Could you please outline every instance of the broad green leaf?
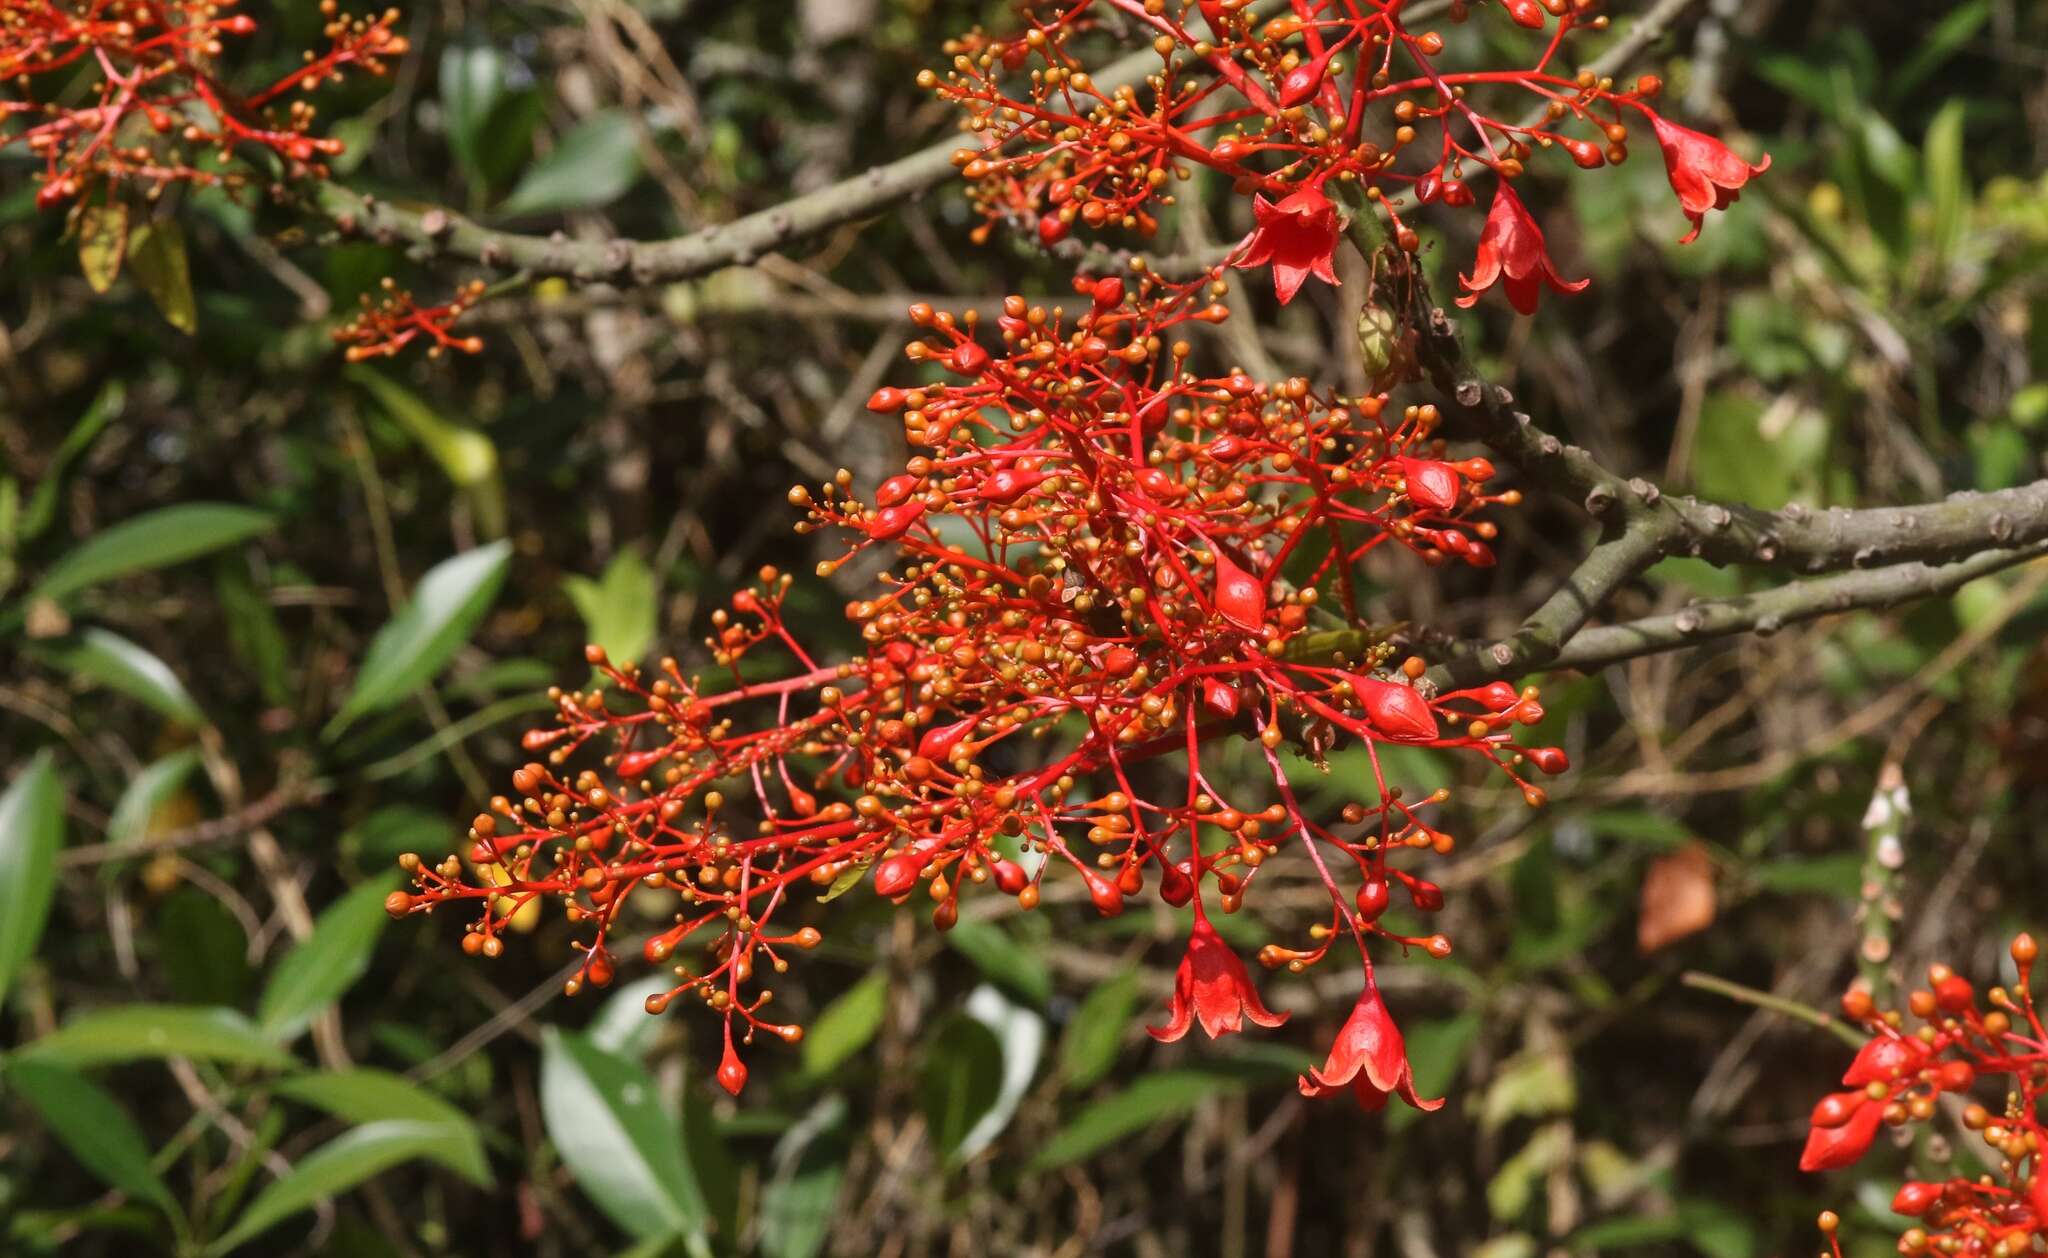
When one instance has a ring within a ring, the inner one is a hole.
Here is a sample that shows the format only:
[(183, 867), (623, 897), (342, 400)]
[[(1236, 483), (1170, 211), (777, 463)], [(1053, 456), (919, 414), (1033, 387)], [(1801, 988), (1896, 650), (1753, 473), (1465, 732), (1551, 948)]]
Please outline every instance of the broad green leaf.
[(131, 276), (147, 294), (168, 323), (180, 332), (191, 335), (197, 330), (197, 311), (185, 238), (177, 219), (165, 219), (137, 227), (129, 238), (128, 251)]
[(424, 1154), (482, 1187), (492, 1182), (479, 1130), (469, 1115), (441, 1097), (398, 1074), (370, 1068), (289, 1076), (273, 1085), (272, 1092), (357, 1124), (399, 1119), (435, 1124), (447, 1130), (441, 1148), (428, 1150)]
[(169, 895), (155, 913), (158, 960), (174, 996), (186, 1003), (240, 1008), (252, 993), (255, 975), (248, 957), (248, 937), (238, 919), (213, 896), (189, 885)]
[(945, 934), (948, 944), (972, 962), (984, 977), (1032, 1003), (1041, 1005), (1051, 996), (1053, 985), (1051, 972), (1043, 957), (1028, 948), (1003, 926), (984, 921), (961, 921)]
[(80, 1067), (137, 1060), (180, 1057), (279, 1070), (295, 1065), (292, 1057), (266, 1037), (243, 1014), (225, 1008), (134, 1003), (88, 1012), (21, 1048), (18, 1055)]
[(822, 1077), (865, 1048), (881, 1028), (886, 1010), (888, 983), (886, 974), (879, 970), (870, 973), (826, 1005), (807, 1029), (801, 1048), (804, 1072), (814, 1078)]
[(107, 827), (107, 841), (117, 844), (132, 844), (147, 836), (150, 821), (159, 807), (171, 798), (201, 761), (200, 751), (192, 746), (169, 753), (144, 767), (130, 782), (117, 802)]
[(65, 474), (71, 463), (88, 449), (110, 422), (120, 414), (125, 402), (125, 388), (119, 381), (108, 381), (48, 461), (16, 528), (16, 537), (23, 542), (39, 537), (54, 519)]
[(0, 795), (0, 1003), (23, 963), (35, 952), (48, 915), (56, 880), (56, 855), (63, 842), (63, 793), (55, 775), (51, 753), (40, 752)]
[(988, 1026), (962, 1013), (949, 1018), (927, 1042), (918, 1093), (935, 1146), (949, 1155), (958, 1150), (967, 1135), (995, 1103), (1002, 1085), (1002, 1045)]
[(547, 1132), (583, 1191), (622, 1229), (643, 1240), (701, 1232), (709, 1212), (685, 1156), (681, 1127), (664, 1105), (651, 1077), (638, 1063), (603, 1051), (577, 1033), (551, 1027), (544, 1031), (540, 1088), (541, 1111)]
[(448, 1129), (440, 1123), (406, 1119), (386, 1119), (359, 1126), (300, 1159), (287, 1174), (261, 1191), (229, 1230), (207, 1247), (210, 1255), (225, 1255), (278, 1223), (327, 1199), (340, 1195), (393, 1166), (411, 1160), (433, 1157), (447, 1142)]
[(106, 293), (118, 277), (127, 250), (129, 213), (125, 202), (111, 201), (104, 204), (83, 206), (77, 219), (78, 253), (81, 271), (95, 293)]
[(472, 634), (500, 590), (511, 553), (510, 542), (499, 541), (440, 562), (421, 579), (411, 599), (372, 639), (350, 695), (324, 733), (331, 739), (357, 717), (392, 706), (435, 677)]
[(1069, 1165), (1160, 1123), (1189, 1113), (1207, 1099), (1243, 1088), (1245, 1079), (1230, 1074), (1197, 1070), (1170, 1070), (1143, 1076), (1126, 1089), (1084, 1106), (1077, 1116), (1045, 1143), (1027, 1165), (1027, 1170), (1038, 1172)]
[(34, 644), (30, 653), (47, 665), (108, 688), (144, 704), (166, 718), (195, 728), (206, 723), (205, 716), (177, 676), (160, 658), (130, 640), (100, 627), (89, 627), (65, 639)]
[(955, 1149), (955, 1158), (965, 1162), (990, 1145), (1010, 1123), (1037, 1073), (1047, 1037), (1045, 1020), (1037, 1010), (1007, 999), (993, 984), (978, 985), (962, 1007), (966, 1014), (990, 1030), (999, 1044), (1000, 1084), (994, 1100), (965, 1134)]
[(499, 210), (509, 216), (549, 214), (566, 210), (596, 208), (608, 204), (632, 187), (643, 171), (633, 124), (621, 110), (609, 109), (592, 114), (557, 140), (552, 150), (531, 165)]
[(389, 919), (382, 902), (395, 886), (395, 878), (389, 876), (362, 883), (320, 914), (310, 936), (296, 943), (275, 967), (258, 1003), (258, 1023), (263, 1032), (282, 1044), (290, 1041), (306, 1028), (317, 1014), (340, 998), (367, 971), (375, 945)]
[(165, 567), (230, 546), (274, 529), (276, 521), (270, 514), (252, 508), (222, 503), (187, 503), (157, 509), (123, 521), (97, 533), (63, 556), (32, 590), (32, 597), (59, 601), (80, 590), (132, 573)]
[(574, 573), (563, 578), (562, 587), (584, 621), (587, 640), (604, 648), (615, 664), (637, 663), (651, 647), (657, 630), (658, 592), (654, 574), (636, 550), (627, 547), (614, 555), (598, 582)]
[(489, 115), (505, 92), (506, 59), (498, 50), (484, 43), (452, 43), (442, 52), (438, 77), (439, 95), (449, 146), (462, 168), (475, 181), (481, 182), (478, 155)]
[(1115, 1064), (1122, 1036), (1129, 1025), (1139, 997), (1139, 971), (1131, 967), (1094, 988), (1080, 1004), (1064, 1028), (1059, 1049), (1060, 1070), (1070, 1088), (1084, 1089), (1104, 1077)]
[(143, 1133), (125, 1109), (106, 1090), (70, 1070), (45, 1060), (23, 1059), (9, 1063), (4, 1073), (13, 1092), (35, 1110), (74, 1157), (103, 1181), (137, 1199), (156, 1204), (168, 1214), (175, 1213), (176, 1205), (166, 1185), (153, 1169), (151, 1154)]

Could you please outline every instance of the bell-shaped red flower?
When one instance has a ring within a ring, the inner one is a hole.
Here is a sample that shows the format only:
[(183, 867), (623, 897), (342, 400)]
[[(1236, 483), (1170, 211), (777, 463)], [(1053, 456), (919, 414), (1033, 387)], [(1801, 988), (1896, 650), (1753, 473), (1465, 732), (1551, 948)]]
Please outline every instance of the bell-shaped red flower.
[(1808, 1139), (1799, 1162), (1804, 1172), (1838, 1169), (1855, 1163), (1870, 1146), (1882, 1122), (1884, 1106), (1860, 1092), (1830, 1094), (1815, 1107)]
[(1241, 959), (1220, 938), (1197, 903), (1194, 925), (1185, 954), (1177, 971), (1167, 1026), (1146, 1028), (1155, 1039), (1168, 1042), (1182, 1038), (1196, 1019), (1211, 1039), (1241, 1030), (1245, 1016), (1263, 1027), (1277, 1027), (1286, 1021), (1288, 1014), (1272, 1012), (1263, 1005)]
[(1738, 199), (1741, 189), (1751, 177), (1765, 172), (1771, 163), (1767, 153), (1758, 164), (1750, 165), (1715, 138), (1668, 121), (1652, 111), (1648, 114), (1664, 157), (1669, 180), (1693, 229), (1679, 243), (1691, 243), (1699, 234), (1707, 211), (1724, 209)]
[(1460, 283), (1468, 292), (1457, 299), (1460, 306), (1471, 307), (1483, 292), (1502, 280), (1511, 305), (1523, 315), (1534, 313), (1542, 284), (1563, 295), (1584, 290), (1590, 280), (1567, 281), (1560, 276), (1549, 258), (1541, 229), (1505, 180), (1499, 184), (1477, 249), (1473, 275), (1460, 275)]
[(1339, 1031), (1325, 1064), (1299, 1079), (1301, 1094), (1317, 1098), (1351, 1085), (1361, 1107), (1372, 1112), (1383, 1108), (1391, 1094), (1397, 1094), (1415, 1109), (1434, 1110), (1442, 1106), (1443, 1099), (1426, 1100), (1418, 1097), (1402, 1037), (1368, 972), (1365, 987), (1350, 1017)]
[(1311, 274), (1334, 286), (1340, 283), (1331, 265), (1338, 238), (1338, 209), (1318, 187), (1304, 186), (1274, 204), (1261, 196), (1254, 199), (1256, 225), (1235, 265), (1247, 269), (1271, 263), (1276, 294), (1283, 304), (1288, 303)]

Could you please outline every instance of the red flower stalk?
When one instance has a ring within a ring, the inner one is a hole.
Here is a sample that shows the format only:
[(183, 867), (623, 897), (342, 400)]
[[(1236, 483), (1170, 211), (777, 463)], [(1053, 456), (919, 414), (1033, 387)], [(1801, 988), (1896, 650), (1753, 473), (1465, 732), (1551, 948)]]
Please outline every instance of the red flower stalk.
[(1195, 1019), (1212, 1039), (1241, 1030), (1244, 1016), (1269, 1029), (1283, 1024), (1289, 1015), (1273, 1012), (1264, 1007), (1241, 959), (1218, 935), (1197, 899), (1194, 924), (1184, 957), (1178, 968), (1166, 1026), (1146, 1028), (1153, 1037), (1164, 1042), (1177, 1041), (1186, 1034)]
[(1283, 304), (1291, 301), (1310, 274), (1334, 286), (1339, 283), (1331, 264), (1339, 233), (1337, 208), (1318, 187), (1302, 187), (1275, 204), (1260, 196), (1253, 201), (1257, 225), (1247, 239), (1235, 265), (1245, 269), (1271, 264), (1276, 295)]
[(1336, 1038), (1325, 1064), (1301, 1077), (1298, 1084), (1304, 1096), (1320, 1097), (1350, 1086), (1362, 1108), (1373, 1112), (1385, 1107), (1389, 1096), (1397, 1094), (1409, 1105), (1429, 1112), (1441, 1107), (1443, 1099), (1425, 1100), (1417, 1095), (1402, 1035), (1385, 1006), (1368, 967), (1363, 993)]
[(1511, 305), (1524, 316), (1535, 312), (1541, 287), (1545, 285), (1563, 295), (1583, 290), (1590, 280), (1566, 281), (1559, 275), (1547, 254), (1543, 233), (1512, 188), (1504, 180), (1498, 187), (1477, 250), (1473, 275), (1460, 275), (1460, 284), (1468, 291), (1456, 300), (1460, 306), (1469, 307), (1476, 303), (1480, 294), (1502, 280)]
[(444, 305), (418, 306), (411, 293), (399, 288), (389, 277), (382, 282), (384, 297), (374, 304), (368, 294), (361, 297), (361, 309), (355, 317), (330, 335), (336, 343), (347, 346), (345, 357), (352, 363), (375, 357), (393, 357), (420, 338), (425, 338), (429, 356), (437, 358), (450, 349), (474, 355), (483, 349), (483, 341), (476, 336), (456, 337), (451, 326), (479, 302), (487, 288), (482, 281), (471, 281)]
[(1766, 153), (1758, 164), (1750, 165), (1715, 138), (1671, 122), (1645, 107), (1663, 155), (1671, 185), (1692, 228), (1680, 243), (1691, 243), (1699, 236), (1706, 212), (1725, 209), (1739, 199), (1740, 191), (1751, 177), (1765, 173), (1772, 159)]
[[(1299, 947), (1267, 944), (1258, 955), (1267, 969), (1308, 970), (1346, 938), (1363, 952), (1374, 938), (1447, 956), (1447, 939), (1394, 934), (1361, 888), (1401, 879), (1420, 913), (1441, 908), (1441, 892), (1392, 863), (1456, 845), (1427, 815), (1448, 793), (1411, 797), (1372, 776), (1333, 820), (1301, 806), (1282, 750), (1318, 761), (1345, 739), (1455, 749), (1487, 761), (1541, 803), (1524, 773), (1563, 771), (1563, 753), (1517, 740), (1543, 714), (1535, 692), (1500, 684), (1433, 695), (1413, 684), (1426, 666), (1369, 633), (1375, 617), (1340, 573), (1374, 550), (1406, 551), (1429, 565), (1491, 562), (1486, 462), (1448, 463), (1465, 482), (1454, 495), (1439, 483), (1438, 410), (1206, 368), (1183, 333), (1229, 313), (1209, 300), (1211, 275), (1178, 285), (1137, 269), (1127, 278), (1077, 279), (1078, 313), (1006, 298), (994, 327), (917, 305), (908, 357), (933, 369), (926, 383), (877, 390), (869, 409), (898, 419), (917, 454), (863, 497), (848, 475), (790, 493), (804, 532), (833, 528), (848, 539), (847, 554), (884, 546), (895, 560), (871, 595), (846, 605), (862, 649), (840, 663), (814, 659), (783, 613), (793, 579), (769, 569), (711, 617), (710, 679), (669, 658), (645, 670), (589, 650), (602, 684), (557, 693), (555, 724), (526, 734), (533, 760), (471, 825), (465, 850), (433, 862), (405, 857), (414, 885), (388, 904), (399, 915), (469, 902), (465, 952), (495, 957), (510, 915), (537, 900), (560, 905), (589, 961), (566, 990), (610, 982), (613, 941), (634, 922), (673, 921), (633, 947), (675, 981), (646, 1002), (654, 1014), (687, 995), (723, 1019), (734, 1046), (717, 1070), (725, 1087), (743, 1084), (738, 1052), (758, 1032), (795, 1042), (803, 1028), (766, 1019), (766, 981), (822, 936), (787, 916), (862, 881), (892, 901), (931, 900), (934, 926), (949, 930), (966, 895), (1001, 893), (1032, 909), (1042, 880), (1073, 870), (1099, 913), (1113, 916), (1152, 886), (1165, 903), (1238, 910), (1263, 865), (1297, 852), (1328, 893), (1328, 911)], [(1206, 917), (1197, 918), (1163, 1034), (1278, 1023)], [(1376, 993), (1356, 1017), (1325, 1075), (1412, 1094)], [(1235, 740), (1265, 764), (1271, 786), (1230, 801), (1203, 772), (1208, 749)], [(1147, 798), (1138, 767), (1171, 757), (1191, 789)], [(1303, 647), (1315, 628), (1347, 626), (1362, 642), (1340, 661)], [(659, 901), (659, 919), (620, 913), (629, 899)], [(1298, 546), (1327, 538), (1312, 562)]]
[[(1892, 1211), (1917, 1222), (1901, 1239), (1899, 1252), (1990, 1257), (2031, 1251), (2033, 1238), (2048, 1232), (2048, 1177), (2040, 1151), (2048, 1138), (2040, 1107), (2048, 1088), (2048, 1035), (2032, 1001), (2030, 972), (2039, 950), (2031, 935), (2014, 938), (2010, 950), (2018, 971), (2018, 985), (1990, 989), (1983, 1009), (1972, 985), (1943, 964), (1930, 967), (1928, 987), (1909, 993), (1906, 1010), (1878, 1010), (1867, 992), (1853, 988), (1842, 1000), (1844, 1014), (1872, 1034), (1842, 1077), (1851, 1090), (1829, 1094), (1816, 1105), (1800, 1165), (1805, 1171), (1836, 1170), (1857, 1163), (1882, 1129), (1933, 1120), (1945, 1095), (1967, 1099), (1986, 1076), (1996, 1079), (1997, 1110), (1969, 1100), (1961, 1106), (1961, 1127), (1988, 1146), (1987, 1164), (2000, 1169), (1997, 1175), (1904, 1183), (1892, 1199)], [(1829, 1212), (1820, 1219), (1831, 1249), (1840, 1258), (1836, 1216)], [(1924, 1024), (1916, 1033), (1903, 1030), (1908, 1012)]]

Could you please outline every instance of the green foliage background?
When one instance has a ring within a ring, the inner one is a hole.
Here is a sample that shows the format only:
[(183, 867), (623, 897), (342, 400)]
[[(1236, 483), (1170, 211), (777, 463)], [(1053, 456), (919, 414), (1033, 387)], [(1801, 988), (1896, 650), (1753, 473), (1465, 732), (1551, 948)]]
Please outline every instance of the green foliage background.
[[(1440, 864), (1457, 956), (1382, 967), (1424, 1091), (1453, 1098), (1433, 1117), (1301, 1102), (1292, 1080), (1341, 1019), (1353, 988), (1343, 973), (1263, 980), (1294, 1020), (1279, 1034), (1157, 1047), (1138, 1028), (1159, 1013), (1184, 925), (1162, 907), (1099, 922), (1069, 887), (1028, 917), (986, 901), (948, 937), (858, 892), (819, 912), (828, 939), (778, 990), (811, 1033), (798, 1051), (758, 1045), (743, 1102), (712, 1087), (715, 1022), (640, 1014), (641, 987), (560, 998), (567, 928), (549, 913), (495, 963), (462, 958), (455, 919), (385, 920), (397, 852), (444, 853), (519, 758), (516, 736), (594, 639), (620, 657), (691, 650), (727, 589), (763, 562), (806, 573), (818, 555), (788, 530), (782, 491), (845, 464), (870, 483), (904, 456), (858, 404), (882, 379), (905, 381), (903, 307), (1062, 291), (1060, 271), (1011, 244), (970, 245), (964, 203), (945, 191), (746, 270), (642, 292), (527, 286), (483, 307), (481, 357), (345, 368), (326, 332), (388, 273), (430, 297), (454, 285), (384, 243), (334, 240), (288, 209), (199, 192), (136, 211), (123, 273), (34, 204), (27, 167), (0, 157), (0, 1045), (0, 1249), (11, 1254), (885, 1254), (1693, 1253), (1732, 1258), (1812, 1250), (1818, 1209), (1841, 1208), (1853, 1253), (1888, 1253), (1888, 1185), (1941, 1150), (1879, 1148), (1858, 1177), (1796, 1174), (1805, 1114), (1847, 1057), (1831, 1035), (1679, 983), (1693, 969), (1824, 1008), (1855, 970), (1864, 885), (1898, 906), (1893, 973), (1941, 959), (1990, 982), (2010, 929), (2043, 923), (2048, 598), (2039, 566), (1973, 585), (1950, 599), (1545, 681), (1552, 735), (1576, 761), (1543, 813), (1418, 752), (1394, 766), (1419, 788), (1454, 781), (1460, 851)], [(2039, 478), (2048, 441), (2048, 101), (2044, 13), (2016, 0), (1893, 4), (1705, 4), (1662, 64), (1679, 117), (1773, 154), (1772, 173), (1689, 249), (1647, 136), (1630, 164), (1525, 191), (1585, 294), (1518, 321), (1491, 307), (1468, 320), (1474, 342), (1545, 425), (1668, 487), (1765, 505), (1916, 501)], [(1000, 8), (934, 0), (527, 0), (490, 4), (412, 5), (414, 52), (393, 80), (322, 98), (354, 185), (528, 229), (659, 238), (764, 206), (933, 141), (951, 122), (910, 84), (945, 36)], [(1569, 566), (1580, 516), (1536, 500), (1503, 519), (1500, 568), (1436, 583), (1394, 564), (1364, 574), (1386, 615), (1473, 633), (1511, 621)], [(1357, 276), (1279, 311), (1253, 278), (1221, 355), (1343, 374)], [(1638, 893), (1652, 861), (1697, 842), (1718, 876), (1714, 926), (1647, 956), (1636, 947)], [(1747, 588), (1746, 575), (1670, 560), (1622, 599), (1632, 615)], [(265, 32), (232, 57), (254, 77), (288, 64), (318, 23), (311, 4), (251, 5)], [(1897, 874), (1873, 863), (1864, 814), (1889, 765), (1912, 799)], [(1304, 928), (1319, 892), (1276, 874), (1241, 945)], [(798, 586), (817, 641), (845, 643), (840, 588)], [(1448, 280), (1476, 222), (1433, 235), (1428, 263)], [(1244, 208), (1209, 190), (1210, 235), (1241, 233)], [(1336, 799), (1361, 766), (1341, 752), (1320, 784)]]

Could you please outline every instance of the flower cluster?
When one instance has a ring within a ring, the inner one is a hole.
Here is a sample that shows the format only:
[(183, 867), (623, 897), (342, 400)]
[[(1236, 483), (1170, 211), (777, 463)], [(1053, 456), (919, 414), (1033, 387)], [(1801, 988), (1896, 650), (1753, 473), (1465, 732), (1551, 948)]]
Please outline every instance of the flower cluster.
[(486, 285), (478, 279), (462, 287), (445, 305), (419, 306), (411, 294), (387, 277), (382, 283), (383, 296), (374, 302), (366, 293), (361, 299), (361, 308), (354, 318), (331, 333), (334, 342), (347, 346), (345, 357), (351, 362), (396, 355), (413, 342), (425, 337), (430, 358), (451, 349), (471, 354), (480, 353), (484, 343), (479, 336), (455, 337), (449, 329), (485, 295)]
[[(689, 997), (723, 1017), (727, 1047), (717, 1078), (736, 1092), (747, 1074), (732, 1044), (762, 1031), (794, 1041), (802, 1029), (767, 1017), (762, 979), (821, 936), (780, 922), (798, 901), (832, 897), (864, 879), (886, 899), (925, 899), (940, 930), (987, 884), (1031, 909), (1045, 880), (1069, 870), (1105, 916), (1148, 891), (1192, 913), (1192, 932), (1159, 1038), (1277, 1023), (1211, 918), (1237, 909), (1285, 852), (1329, 900), (1301, 937), (1260, 949), (1264, 967), (1302, 972), (1349, 939), (1364, 973), (1362, 999), (1306, 1093), (1351, 1089), (1370, 1107), (1396, 1093), (1419, 1106), (1398, 1032), (1373, 983), (1369, 939), (1448, 955), (1445, 936), (1399, 934), (1386, 912), (1398, 894), (1424, 914), (1442, 906), (1441, 890), (1396, 863), (1455, 843), (1429, 816), (1449, 791), (1411, 800), (1383, 777), (1376, 748), (1389, 744), (1456, 749), (1497, 765), (1536, 806), (1545, 796), (1528, 778), (1567, 767), (1557, 748), (1522, 746), (1516, 731), (1542, 718), (1537, 693), (1500, 683), (1437, 694), (1422, 681), (1425, 665), (1384, 640), (1348, 657), (1330, 649), (1367, 625), (1351, 570), (1366, 553), (1392, 547), (1427, 565), (1493, 563), (1485, 508), (1518, 495), (1488, 492), (1489, 463), (1446, 458), (1435, 409), (1201, 367), (1184, 331), (1227, 318), (1212, 280), (1171, 285), (1138, 266), (1129, 277), (1077, 278), (1074, 309), (1006, 299), (994, 327), (918, 305), (909, 356), (936, 380), (874, 393), (869, 409), (898, 420), (915, 456), (865, 495), (849, 475), (789, 494), (802, 531), (841, 530), (851, 541), (820, 575), (872, 550), (891, 557), (874, 593), (844, 608), (863, 647), (851, 660), (821, 664), (784, 614), (791, 578), (770, 570), (713, 617), (716, 684), (668, 659), (646, 671), (590, 651), (602, 683), (556, 694), (557, 724), (526, 736), (536, 754), (470, 829), (466, 851), (433, 863), (406, 857), (414, 888), (391, 897), (394, 915), (473, 902), (465, 950), (496, 956), (508, 917), (534, 900), (555, 901), (581, 930), (584, 964), (569, 991), (610, 980), (627, 903), (659, 905), (641, 955), (674, 971), (674, 986), (646, 1001), (651, 1013)], [(1355, 799), (1319, 817), (1301, 803), (1292, 775), (1355, 740), (1374, 766)], [(1260, 786), (1212, 767), (1218, 745), (1248, 752)]]
[(258, 24), (250, 15), (229, 12), (235, 0), (33, 0), (0, 6), (0, 77), (21, 86), (20, 98), (0, 100), (0, 150), (19, 145), (42, 164), (36, 204), (44, 209), (84, 201), (119, 184), (134, 185), (153, 198), (175, 184), (218, 185), (239, 183), (244, 177), (231, 162), (237, 149), (263, 150), (282, 162), (285, 177), (325, 177), (325, 162), (341, 150), (338, 141), (309, 134), (316, 108), (299, 96), (352, 70), (382, 75), (390, 57), (405, 53), (408, 41), (394, 32), (395, 9), (369, 20), (341, 16), (333, 0), (321, 0), (328, 46), (286, 76), (252, 93), (240, 92), (217, 77), (213, 67), (229, 39), (254, 34)]
[[(1848, 1090), (1830, 1094), (1817, 1104), (1800, 1166), (1809, 1171), (1843, 1168), (1859, 1160), (1882, 1129), (1931, 1120), (1945, 1095), (1960, 1103), (1960, 1123), (1984, 1143), (1988, 1173), (1936, 1181), (1907, 1181), (1892, 1199), (1893, 1212), (1920, 1221), (1901, 1236), (1898, 1251), (1998, 1258), (2037, 1251), (2036, 1241), (2048, 1240), (2048, 1174), (2042, 1166), (2044, 1129), (2037, 1105), (2048, 1086), (2048, 1035), (2032, 1001), (2029, 976), (2039, 948), (2032, 937), (2022, 933), (2010, 945), (2019, 980), (2013, 988), (1992, 988), (1981, 1001), (1972, 984), (1944, 965), (1930, 967), (1928, 988), (1911, 992), (1906, 1009), (1922, 1025), (1908, 1033), (1903, 1011), (1877, 1009), (1867, 992), (1852, 989), (1843, 999), (1844, 1013), (1872, 1033), (1842, 1078)], [(1994, 1108), (1970, 1099), (1987, 1080), (1996, 1080), (2002, 1094)], [(1834, 1234), (1838, 1220), (1827, 1214), (1821, 1223), (1838, 1258), (1842, 1252)]]
[[(1329, 262), (1338, 229), (1333, 186), (1377, 208), (1393, 241), (1412, 253), (1421, 241), (1403, 215), (1421, 206), (1471, 207), (1473, 175), (1491, 171), (1496, 184), (1464, 302), (1500, 283), (1518, 311), (1533, 312), (1540, 284), (1568, 293), (1585, 285), (1561, 279), (1547, 255), (1543, 234), (1511, 186), (1537, 154), (1559, 149), (1579, 168), (1626, 161), (1634, 115), (1649, 120), (1695, 238), (1704, 212), (1726, 207), (1769, 159), (1751, 166), (1712, 138), (1667, 121), (1650, 108), (1662, 82), (1646, 75), (1625, 90), (1590, 69), (1566, 73), (1559, 62), (1573, 32), (1607, 26), (1584, 0), (1503, 0), (1496, 8), (1529, 34), (1530, 57), (1517, 67), (1464, 66), (1443, 33), (1410, 30), (1401, 3), (1355, 0), (1297, 0), (1286, 15), (1260, 22), (1249, 0), (1045, 0), (1023, 6), (1024, 29), (999, 38), (978, 30), (949, 44), (950, 69), (923, 72), (919, 83), (965, 111), (967, 129), (980, 143), (955, 154), (987, 231), (1005, 221), (1055, 246), (1079, 226), (1152, 234), (1176, 187), (1201, 166), (1227, 177), (1238, 194), (1258, 196), (1258, 225), (1231, 260), (1241, 267), (1271, 263), (1278, 298), (1290, 301), (1308, 274), (1335, 284)], [(1115, 50), (1135, 32), (1149, 39), (1160, 63), (1136, 85), (1099, 83), (1087, 60), (1099, 49)], [(1495, 112), (1520, 101), (1531, 112), (1511, 121)], [(1461, 24), (1475, 6), (1457, 2), (1449, 17)]]

